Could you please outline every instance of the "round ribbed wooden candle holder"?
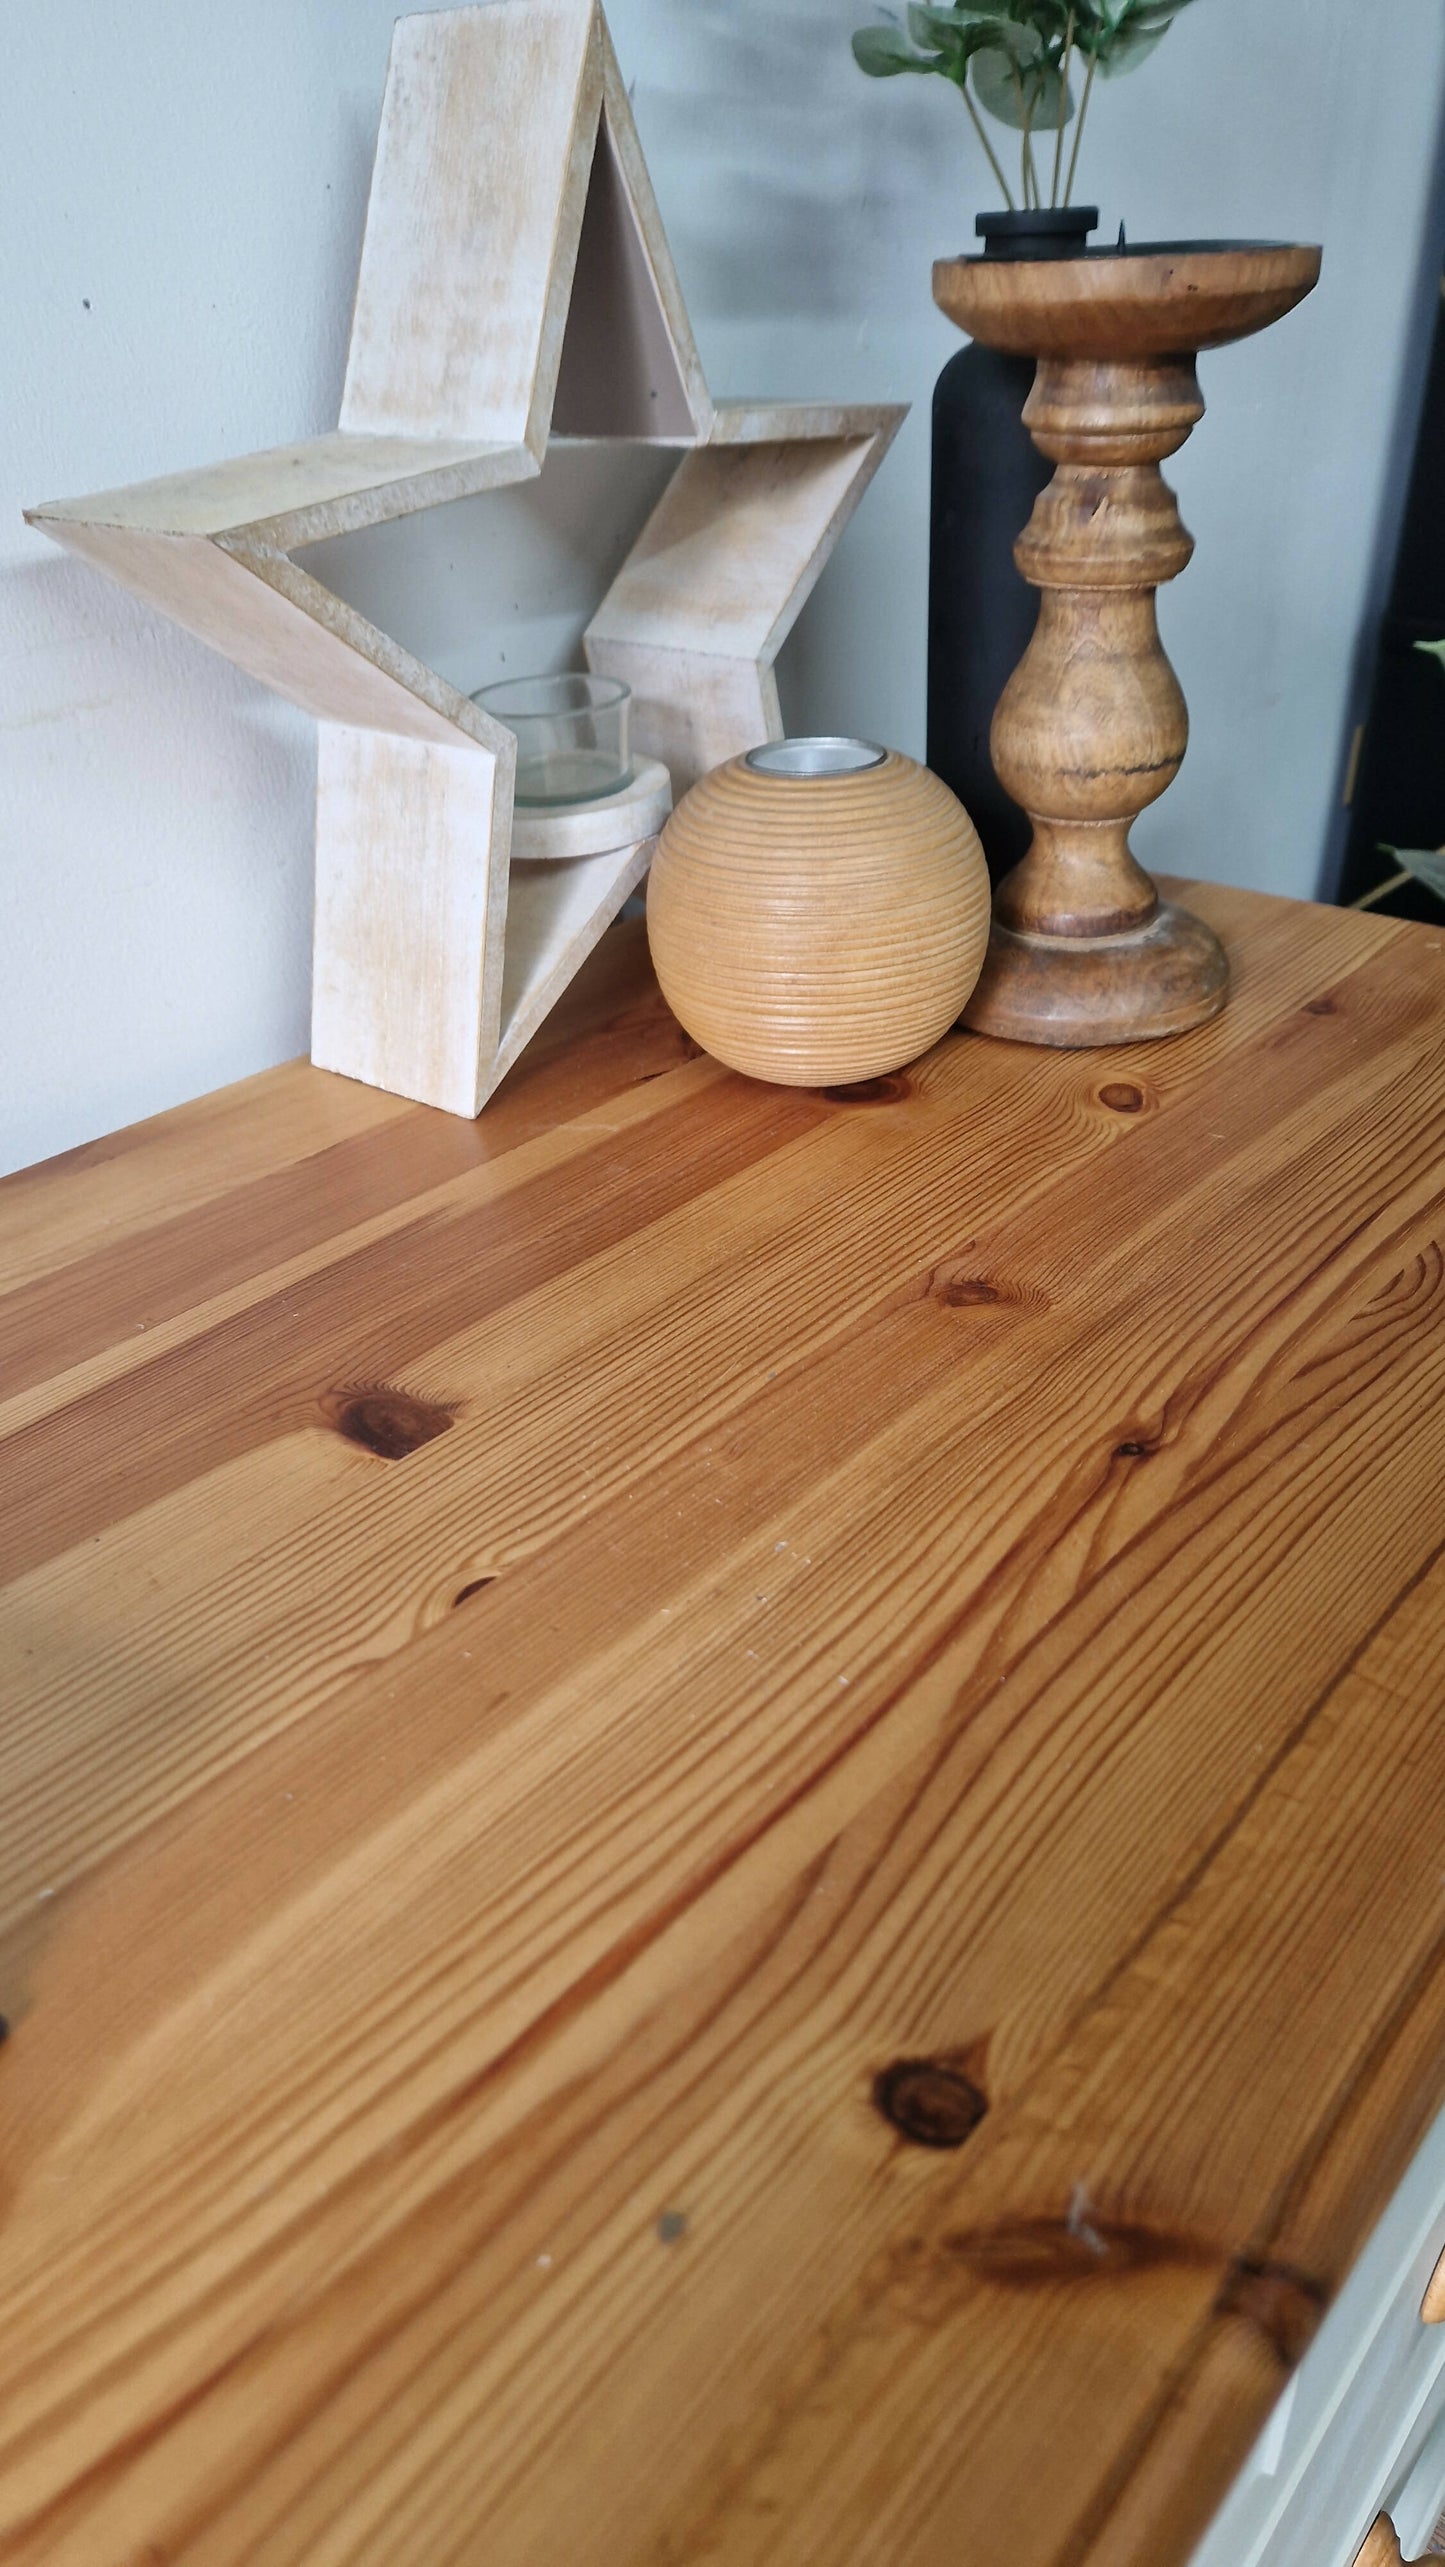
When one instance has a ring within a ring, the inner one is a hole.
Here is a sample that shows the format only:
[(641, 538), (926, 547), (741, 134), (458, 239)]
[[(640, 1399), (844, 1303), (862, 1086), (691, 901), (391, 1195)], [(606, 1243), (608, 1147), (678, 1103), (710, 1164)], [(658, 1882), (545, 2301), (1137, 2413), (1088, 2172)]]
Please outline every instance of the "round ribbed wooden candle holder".
[(781, 1084), (821, 1087), (856, 1082), (897, 1069), (929, 1048), (953, 1023), (978, 978), (989, 935), (989, 883), (978, 835), (955, 795), (913, 760), (854, 741), (779, 742), (718, 767), (687, 794), (664, 828), (648, 887), (648, 931), (662, 993), (684, 1027), (711, 1055), (746, 1074)]

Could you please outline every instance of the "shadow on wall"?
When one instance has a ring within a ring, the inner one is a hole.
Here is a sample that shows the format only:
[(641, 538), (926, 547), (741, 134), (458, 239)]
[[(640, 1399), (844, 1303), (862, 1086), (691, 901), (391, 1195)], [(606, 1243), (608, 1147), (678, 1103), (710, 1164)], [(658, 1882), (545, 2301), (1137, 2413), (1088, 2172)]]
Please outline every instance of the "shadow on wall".
[[(851, 28), (869, 15), (869, 1), (800, 0), (783, 10), (773, 0), (708, 0), (688, 12), (688, 85), (668, 87), (665, 73), (639, 84), (639, 111), (673, 246), (698, 314), (731, 320), (858, 315), (861, 279), (878, 263), (880, 231), (897, 216), (896, 129), (892, 118), (860, 114), (862, 83), (848, 48)], [(947, 116), (922, 116), (910, 132), (910, 192), (936, 184), (941, 205), (956, 199), (961, 141)], [(672, 173), (686, 170), (687, 185), (669, 184)]]

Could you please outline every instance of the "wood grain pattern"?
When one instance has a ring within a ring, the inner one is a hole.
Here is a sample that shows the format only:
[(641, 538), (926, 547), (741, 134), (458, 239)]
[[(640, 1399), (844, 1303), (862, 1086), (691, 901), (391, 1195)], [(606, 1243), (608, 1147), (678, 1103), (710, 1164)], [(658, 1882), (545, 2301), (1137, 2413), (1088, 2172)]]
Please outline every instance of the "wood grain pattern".
[(308, 440), (66, 502), (50, 502), (29, 513), (47, 531), (65, 521), (151, 534), (245, 537), (255, 545), (286, 551), (412, 512), (534, 476), (537, 462), (519, 441), (497, 445), (432, 437), (401, 439), (338, 430)]
[(747, 746), (782, 737), (784, 728), (774, 668), (770, 662), (603, 639), (589, 631), (585, 649), (589, 668), (602, 675), (621, 678), (633, 691), (633, 738), (646, 753), (666, 765), (678, 798), (709, 771)]
[(1096, 359), (1189, 356), (1271, 325), (1312, 289), (1320, 273), (1321, 250), (1309, 244), (1240, 242), (1134, 251), (1122, 257), (1094, 254), (1068, 261), (941, 259), (934, 266), (934, 299), (969, 333), (1012, 352)]
[(1402, 2549), (1390, 2518), (1382, 2514), (1372, 2526), (1355, 2558), (1354, 2567), (1404, 2567)]
[(832, 437), (804, 436), (788, 442), (758, 438), (736, 445), (699, 448), (686, 457), (641, 532), (626, 563), (591, 621), (588, 638), (771, 663), (824, 563), (841, 519), (849, 513), (882, 453), (875, 434), (863, 437), (845, 430)]
[(1445, 1663), (1445, 934), (1193, 886), (1237, 974), (1229, 1015), (1179, 1042), (1090, 1059), (951, 1037), (884, 1095), (763, 1090), (692, 1054), (655, 996), (635, 928), (613, 931), (477, 1128), (294, 1068), (0, 1188), (2, 1734), (0, 1751), (0, 2556), (23, 2567), (325, 2567), (325, 2562), (890, 2567), (1179, 2563), (1445, 2092), (1445, 1899), (1437, 1850)]
[(490, 717), (288, 559), (219, 539), (166, 535), (76, 522), (58, 540), (210, 646), (224, 651), (246, 674), (275, 689), (319, 720), (455, 748), (474, 748), (490, 763), (505, 750), (507, 735)]
[(737, 425), (738, 442), (697, 448), (684, 459), (586, 630), (588, 667), (628, 682), (634, 693), (634, 735), (640, 747), (667, 763), (679, 796), (715, 766), (783, 733), (774, 672), (775, 657), (886, 451), (903, 413), (874, 415), (865, 432), (845, 414), (779, 410), (771, 437), (764, 406), (718, 425)]
[[(475, 7), (401, 17), (395, 27), (371, 186), (339, 423), (341, 430), (412, 438), (435, 435), (525, 443), (542, 459), (600, 110), (598, 32), (591, 0), (532, 0), (528, 10)], [(479, 131), (490, 137), (485, 163), (476, 156)]]

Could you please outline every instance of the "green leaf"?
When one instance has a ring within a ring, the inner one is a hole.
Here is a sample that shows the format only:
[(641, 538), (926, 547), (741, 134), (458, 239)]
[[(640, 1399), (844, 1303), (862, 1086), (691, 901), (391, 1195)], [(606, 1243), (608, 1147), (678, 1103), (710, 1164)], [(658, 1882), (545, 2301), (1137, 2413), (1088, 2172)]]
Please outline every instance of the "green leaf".
[(1421, 850), (1392, 847), (1380, 841), (1379, 852), (1386, 854), (1439, 898), (1445, 901), (1445, 848), (1434, 850)]
[(908, 33), (917, 47), (936, 59), (946, 60), (952, 66), (966, 46), (966, 31), (953, 22), (950, 11), (919, 5), (909, 5), (906, 11)]
[(887, 77), (906, 72), (932, 72), (942, 67), (937, 58), (921, 56), (912, 49), (901, 29), (886, 25), (874, 25), (855, 31), (851, 41), (855, 62), (864, 73), (873, 78)]
[(1077, 13), (1077, 25), (1080, 36), (1087, 35), (1098, 42), (1101, 49), (1130, 14), (1131, 0), (1084, 0)]
[(1045, 53), (1045, 42), (1034, 24), (996, 16), (979, 33), (980, 45), (988, 50), (1000, 52), (1016, 66), (1021, 68), (1038, 63)]
[(921, 5), (908, 9), (909, 18), (927, 19), (940, 35), (970, 35), (981, 29), (992, 29), (1009, 23), (1003, 9), (993, 0), (991, 5), (973, 5), (973, 0), (936, 0), (936, 5), (929, 5), (929, 0), (921, 0)]
[(1143, 61), (1190, 0), (1081, 0), (1076, 39), (1084, 55), (1096, 58), (1098, 70), (1107, 75), (1119, 75)]
[(1415, 648), (1438, 659), (1443, 670), (1445, 670), (1445, 637), (1434, 640), (1420, 640), (1415, 643)]
[(990, 45), (974, 53), (972, 64), (973, 85), (979, 104), (1000, 122), (1018, 131), (1027, 124), (1034, 133), (1055, 131), (1060, 123), (1068, 124), (1074, 112), (1074, 99), (1052, 67), (1035, 63), (1021, 66), (1007, 53)]
[(1099, 48), (1098, 67), (1100, 75), (1106, 77), (1122, 76), (1138, 67), (1155, 49), (1168, 31), (1172, 19), (1165, 19), (1153, 27), (1127, 25)]
[(937, 51), (955, 58), (960, 54), (966, 56), (980, 43), (991, 39), (996, 29), (1002, 24), (995, 9), (927, 5), (925, 0), (915, 0), (907, 9), (908, 29), (916, 44), (925, 49)]
[(1036, 24), (1028, 22), (1001, 21), (990, 36), (990, 46), (994, 45), (1001, 39), (1007, 51), (1020, 66), (1041, 64), (1048, 58), (1045, 41)]

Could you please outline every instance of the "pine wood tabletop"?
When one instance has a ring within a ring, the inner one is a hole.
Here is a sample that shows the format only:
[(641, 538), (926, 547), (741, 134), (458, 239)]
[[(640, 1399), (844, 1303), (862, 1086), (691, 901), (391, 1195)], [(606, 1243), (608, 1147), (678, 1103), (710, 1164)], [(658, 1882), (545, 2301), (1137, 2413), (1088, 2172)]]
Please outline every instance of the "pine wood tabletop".
[(1230, 1010), (1198, 1034), (1114, 1053), (1052, 1054), (952, 1036), (908, 1074), (832, 1095), (758, 1087), (695, 1055), (659, 1002), (638, 928), (618, 929), (477, 1125), (293, 1065), (12, 1179), (1, 1188), (0, 1786), (0, 2558), (66, 2567), (1174, 2567), (1207, 2519), (1445, 2091), (1445, 1327), (1445, 932), (1193, 885), (1237, 973)]

